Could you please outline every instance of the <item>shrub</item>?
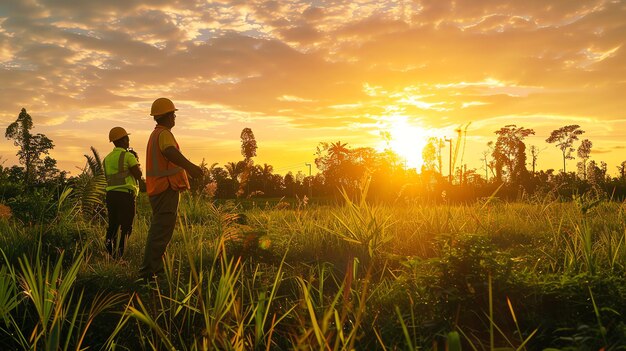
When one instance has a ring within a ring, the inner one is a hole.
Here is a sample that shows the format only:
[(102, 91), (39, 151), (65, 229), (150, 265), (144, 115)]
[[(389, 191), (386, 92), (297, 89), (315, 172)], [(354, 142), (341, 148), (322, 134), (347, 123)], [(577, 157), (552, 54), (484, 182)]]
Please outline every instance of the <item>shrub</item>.
[(56, 210), (52, 192), (44, 188), (40, 189), (35, 189), (30, 193), (22, 193), (10, 199), (8, 203), (14, 215), (14, 217), (26, 224), (27, 223), (44, 223), (48, 222), (54, 218), (56, 214)]
[(23, 187), (21, 184), (12, 182), (8, 182), (4, 183), (4, 181), (0, 186), (0, 200), (7, 200), (13, 198), (17, 196), (21, 193), (23, 192)]

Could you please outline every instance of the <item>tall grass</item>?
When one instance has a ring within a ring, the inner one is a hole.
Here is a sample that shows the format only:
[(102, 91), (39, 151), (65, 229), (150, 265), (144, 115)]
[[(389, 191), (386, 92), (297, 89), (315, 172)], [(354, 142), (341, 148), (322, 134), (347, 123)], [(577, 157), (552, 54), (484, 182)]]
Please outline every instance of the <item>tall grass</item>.
[[(0, 220), (4, 264), (0, 269), (0, 334), (11, 339), (0, 343), (10, 348), (104, 349), (259, 350), (316, 349), (322, 350), (393, 349), (493, 349), (500, 347), (517, 350), (575, 346), (611, 347), (626, 341), (626, 331), (618, 316), (626, 311), (621, 298), (626, 296), (623, 274), (626, 268), (626, 221), (622, 205), (600, 201), (583, 204), (540, 201), (533, 203), (505, 203), (493, 198), (486, 202), (463, 205), (394, 204), (388, 205), (366, 202), (367, 186), (355, 198), (344, 194), (341, 204), (325, 206), (302, 205), (289, 209), (276, 207), (244, 209), (236, 205), (217, 205), (199, 197), (183, 196), (177, 230), (164, 258), (165, 273), (147, 286), (134, 281), (135, 271), (141, 261), (150, 215), (147, 200), (140, 197), (138, 214), (123, 262), (109, 259), (102, 246), (105, 225), (85, 223), (66, 193), (54, 222), (24, 227), (13, 221)], [(51, 250), (38, 250), (32, 243), (66, 235), (69, 230), (76, 231), (78, 243), (67, 249), (68, 240), (49, 240)], [(576, 339), (582, 324), (593, 329), (600, 342)]]
[(334, 224), (328, 231), (348, 243), (356, 245), (356, 250), (358, 257), (362, 259), (369, 258), (378, 258), (382, 253), (384, 246), (393, 239), (388, 229), (394, 223), (391, 221), (392, 215), (381, 205), (372, 205), (367, 202), (367, 194), (369, 186), (369, 180), (366, 180), (362, 186), (361, 192), (357, 194), (356, 200), (352, 200), (346, 190), (342, 190), (341, 194), (345, 203), (342, 209), (337, 213), (333, 213), (336, 221), (330, 223)]
[[(149, 287), (148, 303), (139, 295), (134, 296), (126, 312), (125, 324), (132, 318), (148, 328), (148, 333), (142, 328), (138, 328), (145, 342), (153, 348), (160, 348), (192, 350), (223, 349), (245, 350), (266, 348), (271, 349), (273, 345), (272, 336), (276, 327), (292, 311), (293, 307), (280, 314), (272, 311), (283, 276), (281, 263), (270, 286), (258, 285), (262, 273), (258, 267), (246, 273), (251, 275), (244, 277), (245, 268), (241, 257), (231, 256), (226, 248), (229, 240), (236, 240), (237, 232), (234, 226), (237, 216), (211, 204), (204, 209), (205, 213), (195, 212), (196, 219), (212, 223), (212, 240), (208, 240), (202, 227), (188, 223), (186, 211), (181, 218), (179, 235), (182, 240), (181, 249), (165, 256), (165, 277)], [(177, 253), (181, 253), (183, 257), (176, 257)]]
[[(102, 313), (116, 307), (125, 299), (122, 294), (98, 294), (85, 301), (83, 293), (75, 291), (74, 285), (83, 260), (84, 250), (76, 257), (69, 268), (63, 268), (63, 252), (55, 263), (40, 258), (38, 249), (34, 263), (25, 257), (19, 259), (19, 270), (9, 264), (0, 270), (0, 298), (6, 330), (12, 337), (15, 344), (25, 349), (37, 349), (56, 350), (81, 349), (87, 333), (95, 318)], [(23, 311), (34, 310), (34, 325), (29, 325), (27, 321), (20, 321), (10, 313), (22, 307)], [(6, 255), (2, 252), (6, 264)], [(19, 291), (16, 283), (19, 283)]]

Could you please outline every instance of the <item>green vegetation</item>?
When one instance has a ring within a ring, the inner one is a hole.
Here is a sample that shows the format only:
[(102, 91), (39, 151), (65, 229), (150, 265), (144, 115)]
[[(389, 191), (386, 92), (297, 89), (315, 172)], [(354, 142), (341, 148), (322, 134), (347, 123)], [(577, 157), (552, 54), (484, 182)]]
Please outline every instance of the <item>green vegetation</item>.
[(356, 197), (343, 192), (343, 199), (335, 204), (296, 202), (263, 203), (244, 207), (234, 202), (216, 203), (188, 194), (183, 197), (179, 226), (167, 251), (165, 275), (147, 285), (135, 280), (150, 220), (147, 199), (141, 193), (135, 226), (123, 261), (110, 260), (103, 246), (105, 224), (80, 204), (81, 198), (68, 189), (45, 207), (50, 213), (35, 221), (24, 222), (18, 215), (0, 218), (0, 244), (3, 264), (0, 270), (0, 349), (170, 349), (193, 350), (216, 349), (261, 350), (322, 349), (327, 350), (418, 349), (481, 350), (488, 349), (519, 350), (555, 349), (566, 350), (616, 350), (626, 343), (626, 327), (622, 317), (626, 311), (626, 210), (622, 204), (581, 196), (568, 203), (549, 200), (521, 203), (506, 203), (493, 196), (472, 205), (413, 203), (379, 204), (365, 201), (367, 184)]
[[(564, 163), (561, 173), (534, 170), (540, 149), (531, 145), (533, 172), (526, 171), (526, 137), (535, 131), (509, 124), (495, 133), (499, 136), (484, 154), (485, 178), (464, 167), (448, 177), (442, 176), (442, 141), (432, 137), (424, 153), (425, 166), (421, 173), (402, 167), (390, 149), (380, 154), (369, 148), (349, 149), (344, 142), (321, 143), (316, 152), (317, 175), (274, 175), (272, 165), (253, 165), (257, 145), (251, 130), (245, 128), (241, 135), (243, 160), (221, 166), (202, 164), (206, 175), (192, 184), (192, 191), (183, 195), (177, 229), (165, 255), (165, 274), (149, 284), (137, 279), (151, 214), (146, 193), (138, 195), (138, 212), (123, 260), (111, 260), (104, 247), (105, 226), (103, 179), (99, 154), (93, 147), (81, 174), (68, 180), (51, 159), (40, 159), (54, 144), (43, 135), (31, 135), (32, 120), (24, 110), (5, 135), (15, 141), (23, 167), (0, 168), (0, 349), (207, 350), (354, 350), (462, 350), (620, 350), (626, 342), (626, 220), (626, 207), (620, 202), (626, 195), (624, 163), (617, 178), (607, 176), (607, 165), (589, 159), (592, 143), (585, 138), (578, 149), (578, 172), (565, 172), (566, 160), (572, 158), (573, 144), (583, 132), (576, 124), (555, 130), (549, 140), (562, 150)], [(459, 130), (450, 170), (463, 163), (462, 138), (468, 127)]]

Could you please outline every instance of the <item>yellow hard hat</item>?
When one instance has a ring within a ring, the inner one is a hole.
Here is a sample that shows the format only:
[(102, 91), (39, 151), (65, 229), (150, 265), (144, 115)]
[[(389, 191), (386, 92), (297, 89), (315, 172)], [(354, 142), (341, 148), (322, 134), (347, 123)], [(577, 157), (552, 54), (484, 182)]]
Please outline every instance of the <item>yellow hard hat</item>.
[(179, 110), (175, 108), (174, 104), (170, 99), (164, 98), (158, 98), (153, 102), (150, 115), (153, 116), (159, 116), (167, 113), (169, 112), (175, 111)]
[(125, 129), (121, 127), (115, 127), (110, 130), (109, 134), (109, 138), (110, 142), (113, 142), (131, 134), (127, 133)]

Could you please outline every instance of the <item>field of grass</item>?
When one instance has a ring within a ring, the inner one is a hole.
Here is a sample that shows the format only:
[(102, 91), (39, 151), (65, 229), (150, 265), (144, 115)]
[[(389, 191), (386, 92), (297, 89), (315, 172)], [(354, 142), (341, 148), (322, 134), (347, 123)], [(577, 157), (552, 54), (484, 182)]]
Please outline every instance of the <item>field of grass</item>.
[(109, 258), (104, 247), (105, 221), (86, 217), (68, 202), (59, 204), (54, 220), (27, 225), (10, 218), (0, 218), (0, 247), (3, 253), (0, 280), (0, 349), (202, 350), (406, 350), (410, 349), (441, 350), (620, 350), (626, 345), (626, 326), (622, 317), (626, 312), (626, 209), (622, 203), (593, 201), (581, 198), (573, 202), (504, 203), (494, 198), (468, 205), (409, 203), (387, 205), (346, 198), (336, 204), (272, 203), (239, 204), (232, 202), (216, 204), (200, 197), (182, 196), (179, 222), (165, 258), (166, 272), (156, 282), (146, 285), (136, 280), (150, 220), (148, 201), (143, 193), (138, 200), (138, 213), (123, 261)]

